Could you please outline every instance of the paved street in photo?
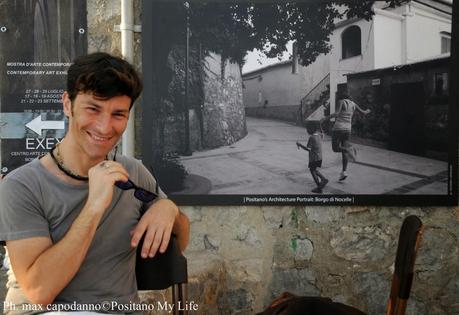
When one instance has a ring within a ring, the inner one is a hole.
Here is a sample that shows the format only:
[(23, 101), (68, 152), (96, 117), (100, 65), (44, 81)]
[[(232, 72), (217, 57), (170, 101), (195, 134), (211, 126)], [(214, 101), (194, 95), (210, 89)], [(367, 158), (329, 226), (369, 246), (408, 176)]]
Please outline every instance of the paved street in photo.
[[(308, 151), (298, 150), (295, 143), (299, 141), (306, 145), (308, 137), (306, 129), (284, 122), (247, 117), (248, 135), (232, 145), (200, 152), (194, 152), (192, 156), (182, 157), (181, 161), (189, 173), (203, 176), (211, 182), (211, 194), (312, 194), (311, 190), (316, 186), (307, 167), (308, 163)], [(332, 151), (330, 137), (325, 135), (323, 141), (323, 162), (321, 171), (330, 181), (324, 189), (323, 194), (447, 194), (447, 162), (406, 154), (366, 145), (353, 144), (358, 151), (357, 161), (348, 165), (349, 178), (342, 182), (338, 181), (341, 170), (341, 154)]]

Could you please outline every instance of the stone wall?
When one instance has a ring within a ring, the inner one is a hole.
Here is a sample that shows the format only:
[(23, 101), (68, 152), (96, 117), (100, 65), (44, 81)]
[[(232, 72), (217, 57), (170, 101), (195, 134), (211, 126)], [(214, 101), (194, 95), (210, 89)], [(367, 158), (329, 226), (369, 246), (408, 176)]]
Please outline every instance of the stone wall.
[(403, 218), (411, 214), (419, 215), (426, 227), (415, 267), (416, 271), (407, 313), (412, 315), (431, 314), (458, 314), (459, 278), (458, 246), (459, 228), (459, 208), (389, 208), (289, 207), (182, 207), (192, 221), (191, 243), (186, 253), (189, 262), (190, 282), (190, 299), (194, 300), (201, 306), (199, 314), (252, 314), (263, 309), (276, 296), (285, 291), (305, 295), (330, 297), (337, 301), (352, 305), (370, 314), (384, 314), (389, 290), (399, 231)]
[[(403, 218), (410, 214), (417, 214), (425, 224), (425, 232), (415, 267), (416, 271), (407, 315), (436, 315), (459, 314), (458, 296), (459, 292), (459, 211), (458, 207), (442, 208), (361, 207), (355, 208), (323, 207), (202, 207), (181, 207), (189, 215), (191, 222), (191, 241), (186, 253), (189, 265), (189, 298), (199, 304), (199, 310), (190, 314), (252, 314), (263, 309), (276, 296), (285, 290), (303, 295), (322, 295), (355, 306), (372, 315), (383, 314), (388, 295), (399, 230)], [(119, 24), (119, 1), (106, 0), (100, 1), (88, 0), (88, 19), (91, 50), (118, 51), (119, 34), (112, 32), (114, 24)], [(162, 299), (167, 295), (143, 291), (142, 298), (149, 301)], [(0, 279), (3, 288), (5, 283), (3, 273)], [(110, 11), (114, 16), (106, 16)]]
[[(184, 151), (185, 145), (185, 141), (184, 116), (182, 112), (181, 114), (168, 116), (167, 118), (167, 122), (164, 129), (164, 151), (170, 153), (180, 153)], [(196, 113), (195, 109), (189, 109), (189, 134), (190, 148), (192, 152), (202, 149), (202, 144), (200, 132), (200, 124), (199, 119)]]
[(238, 64), (227, 61), (223, 64), (224, 69), (222, 78), (222, 65), (221, 56), (211, 53), (210, 57), (206, 57), (206, 78), (204, 88), (203, 120), (204, 124), (203, 148), (209, 149), (231, 144), (245, 136), (247, 132), (242, 92), (242, 79), (240, 69)]
[[(245, 121), (245, 114), (242, 97), (242, 80), (240, 72), (239, 65), (235, 63), (225, 62), (223, 73), (222, 70), (221, 56), (211, 53), (205, 58), (204, 67), (205, 76), (203, 91), (204, 91), (203, 102), (200, 107), (202, 116), (202, 125), (200, 120), (199, 111), (195, 109), (189, 109), (189, 116), (190, 147), (192, 151), (215, 148), (231, 144), (243, 138), (247, 133)], [(185, 143), (184, 124), (184, 116), (182, 112), (178, 115), (167, 117), (167, 123), (164, 129), (165, 152), (184, 152)]]

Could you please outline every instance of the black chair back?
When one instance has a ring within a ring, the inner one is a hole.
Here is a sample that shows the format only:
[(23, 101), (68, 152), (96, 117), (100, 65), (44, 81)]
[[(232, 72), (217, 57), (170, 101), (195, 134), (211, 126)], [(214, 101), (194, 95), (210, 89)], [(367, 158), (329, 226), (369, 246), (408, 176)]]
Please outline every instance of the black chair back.
[(178, 246), (176, 237), (172, 235), (167, 250), (162, 254), (158, 252), (153, 258), (141, 258), (141, 249), (143, 242), (143, 238), (137, 247), (136, 268), (137, 285), (139, 290), (160, 290), (165, 289), (175, 284), (188, 283), (187, 264), (187, 260), (181, 253)]
[(138, 290), (163, 290), (172, 287), (172, 302), (174, 306), (173, 313), (183, 315), (188, 314), (187, 310), (178, 308), (179, 305), (185, 305), (187, 298), (187, 285), (188, 281), (187, 266), (187, 261), (180, 251), (176, 237), (172, 234), (167, 250), (162, 254), (158, 252), (153, 258), (141, 258), (141, 250), (143, 242), (143, 237), (137, 248), (136, 259), (136, 277)]

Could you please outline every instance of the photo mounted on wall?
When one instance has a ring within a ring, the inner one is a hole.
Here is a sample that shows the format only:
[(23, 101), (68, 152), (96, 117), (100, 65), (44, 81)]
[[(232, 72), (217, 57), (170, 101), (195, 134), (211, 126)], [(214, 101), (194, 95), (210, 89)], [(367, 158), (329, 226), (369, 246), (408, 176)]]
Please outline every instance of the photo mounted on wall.
[(87, 54), (87, 14), (86, 1), (35, 0), (21, 1), (0, 0), (0, 90), (0, 174), (4, 175), (46, 153), (64, 137), (66, 131), (65, 116), (63, 112), (61, 98), (66, 85), (67, 71), (74, 57)]
[(371, 1), (259, 1), (157, 1), (143, 1), (143, 74), (145, 85), (142, 108), (142, 159), (158, 179), (161, 186), (174, 201), (186, 205), (273, 205), (282, 204), (333, 205), (457, 205), (457, 131), (456, 90), (451, 85), (455, 60), (452, 39), (456, 34), (453, 28), (453, 0)]

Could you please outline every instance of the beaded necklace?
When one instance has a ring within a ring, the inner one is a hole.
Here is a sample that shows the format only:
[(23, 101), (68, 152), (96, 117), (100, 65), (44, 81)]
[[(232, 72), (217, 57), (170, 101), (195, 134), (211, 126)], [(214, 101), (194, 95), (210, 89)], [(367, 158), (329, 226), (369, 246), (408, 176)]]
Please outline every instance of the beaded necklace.
[[(84, 181), (88, 181), (89, 178), (86, 176), (82, 176), (75, 173), (68, 169), (64, 164), (62, 159), (60, 155), (59, 147), (59, 143), (58, 143), (50, 150), (50, 154), (53, 159), (60, 170), (70, 177), (77, 180)], [(56, 149), (56, 155), (53, 154)]]

